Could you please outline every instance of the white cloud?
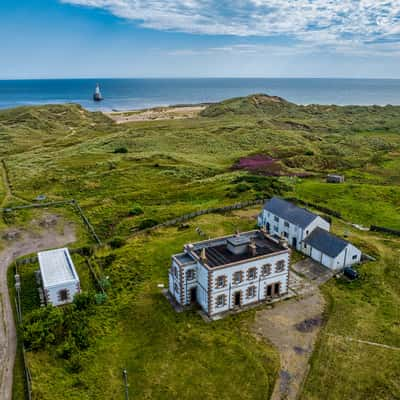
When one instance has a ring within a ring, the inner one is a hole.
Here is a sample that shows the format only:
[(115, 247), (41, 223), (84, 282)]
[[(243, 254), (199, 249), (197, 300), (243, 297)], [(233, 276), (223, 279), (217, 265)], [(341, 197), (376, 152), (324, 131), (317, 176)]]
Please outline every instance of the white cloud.
[(379, 43), (391, 43), (394, 48), (400, 41), (400, 0), (229, 0), (72, 0), (59, 0), (65, 3), (104, 9), (121, 18), (138, 21), (141, 26), (161, 30), (168, 30), (198, 34), (246, 36), (261, 36), (272, 37), (287, 36), (304, 42), (341, 48), (368, 47), (368, 43), (374, 43), (373, 48), (379, 47)]

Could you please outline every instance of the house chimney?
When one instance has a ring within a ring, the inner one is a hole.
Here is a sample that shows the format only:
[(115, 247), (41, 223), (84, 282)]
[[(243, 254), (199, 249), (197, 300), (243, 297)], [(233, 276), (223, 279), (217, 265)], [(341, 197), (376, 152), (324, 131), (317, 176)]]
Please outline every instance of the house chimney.
[(200, 254), (201, 261), (205, 262), (207, 261), (206, 250), (204, 247), (201, 251), (201, 256)]
[(256, 244), (254, 240), (255, 239), (251, 240), (251, 242), (249, 246), (250, 252), (252, 257), (255, 257), (257, 254), (257, 249)]

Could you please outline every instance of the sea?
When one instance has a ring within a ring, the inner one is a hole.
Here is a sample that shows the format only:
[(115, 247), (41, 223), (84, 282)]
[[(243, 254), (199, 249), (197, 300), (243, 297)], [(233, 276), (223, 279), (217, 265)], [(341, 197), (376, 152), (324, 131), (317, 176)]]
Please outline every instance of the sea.
[[(59, 79), (37, 80), (0, 80), (0, 108), (10, 108), (18, 106), (69, 103), (79, 103), (88, 110), (117, 111), (140, 109), (161, 106), (217, 102), (225, 99), (259, 93), (279, 96), (298, 104), (374, 105), (400, 105), (400, 79), (330, 79), (286, 78), (231, 78), (163, 79)], [(93, 93), (98, 82), (104, 99), (101, 103), (93, 101)]]

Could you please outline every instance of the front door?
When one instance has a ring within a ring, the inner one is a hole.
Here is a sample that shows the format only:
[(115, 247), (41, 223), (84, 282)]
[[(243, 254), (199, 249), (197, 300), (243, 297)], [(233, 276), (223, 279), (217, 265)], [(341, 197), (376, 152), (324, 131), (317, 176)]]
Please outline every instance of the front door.
[(266, 224), (266, 230), (269, 234), (270, 232), (270, 224), (268, 221)]
[(234, 306), (240, 307), (241, 305), (241, 293), (242, 292), (239, 291), (235, 292), (234, 297)]
[(196, 302), (197, 298), (197, 289), (198, 288), (194, 287), (190, 289), (190, 302), (192, 303)]
[(275, 283), (274, 286), (274, 296), (279, 296), (280, 294), (280, 283)]
[(293, 237), (295, 238), (292, 238), (292, 247), (296, 249), (297, 247), (297, 238)]

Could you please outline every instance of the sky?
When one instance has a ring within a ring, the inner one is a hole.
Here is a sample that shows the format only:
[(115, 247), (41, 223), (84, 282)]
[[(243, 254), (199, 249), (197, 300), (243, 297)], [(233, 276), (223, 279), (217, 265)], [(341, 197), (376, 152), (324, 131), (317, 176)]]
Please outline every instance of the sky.
[(115, 77), (331, 77), (366, 78), (400, 78), (400, 0), (155, 0), (0, 0), (0, 79)]

